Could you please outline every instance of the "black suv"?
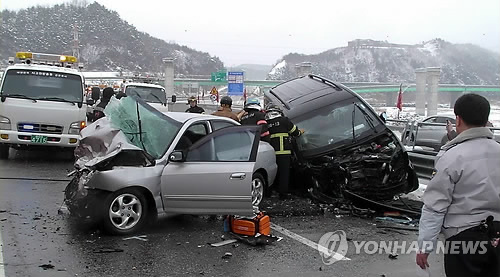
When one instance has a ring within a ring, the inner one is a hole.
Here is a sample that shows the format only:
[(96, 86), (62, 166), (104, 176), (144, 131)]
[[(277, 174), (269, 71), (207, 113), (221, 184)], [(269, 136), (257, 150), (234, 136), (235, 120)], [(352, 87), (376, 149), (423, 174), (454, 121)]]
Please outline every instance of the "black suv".
[(410, 192), (418, 188), (418, 180), (407, 154), (401, 142), (376, 114), (367, 102), (347, 87), (315, 75), (307, 75), (279, 84), (265, 93), (265, 104), (272, 103), (279, 106), (288, 118), (306, 133), (293, 141), (294, 149), (293, 175), (294, 187), (311, 191), (322, 196), (336, 198), (355, 196), (377, 201), (391, 199), (396, 195)]

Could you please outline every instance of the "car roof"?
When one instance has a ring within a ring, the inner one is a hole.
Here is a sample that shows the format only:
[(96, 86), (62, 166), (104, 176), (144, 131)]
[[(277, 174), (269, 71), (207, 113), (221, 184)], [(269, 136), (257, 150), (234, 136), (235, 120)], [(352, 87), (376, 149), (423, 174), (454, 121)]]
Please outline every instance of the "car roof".
[(215, 119), (219, 120), (235, 122), (237, 122), (229, 118), (225, 117), (203, 114), (194, 113), (178, 112), (164, 112), (165, 115), (177, 121), (184, 123), (192, 119), (196, 119), (215, 120)]
[(144, 83), (132, 82), (134, 83), (126, 83), (125, 86), (134, 86), (145, 87), (160, 88), (164, 89), (164, 87), (159, 85), (154, 84)]
[(83, 77), (82, 73), (79, 71), (73, 68), (69, 68), (54, 66), (47, 65), (29, 64), (15, 64), (8, 67), (7, 66), (7, 70), (14, 70), (18, 69), (29, 70), (33, 70), (46, 71), (64, 73), (78, 75)]
[(278, 85), (270, 89), (270, 91), (266, 93), (269, 98), (274, 98), (275, 102), (281, 106), (285, 114), (291, 118), (298, 116), (306, 112), (348, 99), (358, 97), (343, 86), (316, 75), (308, 75), (293, 79)]

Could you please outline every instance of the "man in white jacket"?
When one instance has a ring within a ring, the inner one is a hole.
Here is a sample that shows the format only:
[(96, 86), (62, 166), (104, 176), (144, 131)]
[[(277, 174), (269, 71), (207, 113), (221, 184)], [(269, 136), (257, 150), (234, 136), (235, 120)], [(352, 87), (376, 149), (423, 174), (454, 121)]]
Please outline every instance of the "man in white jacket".
[[(423, 269), (429, 266), (427, 259), (429, 253), (436, 249), (437, 238), (440, 232), (444, 234), (448, 248), (444, 255), (445, 271), (447, 276), (500, 276), (500, 247), (498, 243), (500, 232), (500, 144), (494, 140), (492, 132), (485, 126), (488, 121), (490, 106), (486, 98), (476, 94), (465, 94), (457, 100), (454, 108), (458, 136), (443, 146), (436, 159), (434, 176), (428, 185), (423, 197), (424, 204), (419, 229), (419, 245), (421, 250), (416, 257), (417, 264)], [(468, 246), (478, 246), (475, 250)]]

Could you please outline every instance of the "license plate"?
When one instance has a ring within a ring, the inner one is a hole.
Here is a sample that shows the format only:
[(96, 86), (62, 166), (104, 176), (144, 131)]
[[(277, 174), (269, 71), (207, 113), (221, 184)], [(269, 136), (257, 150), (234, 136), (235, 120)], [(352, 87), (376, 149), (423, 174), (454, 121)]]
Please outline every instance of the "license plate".
[(47, 136), (33, 135), (31, 137), (31, 142), (36, 143), (46, 143), (48, 138)]

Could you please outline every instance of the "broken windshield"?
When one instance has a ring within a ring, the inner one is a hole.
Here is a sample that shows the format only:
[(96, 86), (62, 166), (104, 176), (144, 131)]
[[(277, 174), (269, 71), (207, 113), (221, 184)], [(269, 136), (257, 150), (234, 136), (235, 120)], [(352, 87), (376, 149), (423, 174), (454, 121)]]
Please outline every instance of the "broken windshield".
[(363, 103), (356, 99), (350, 99), (341, 102), (332, 104), (311, 112), (297, 119), (295, 123), (298, 127), (305, 130), (305, 133), (297, 139), (299, 150), (305, 151), (333, 145), (339, 146), (346, 143), (352, 143), (377, 132), (377, 127), (382, 124), (378, 121), (370, 117), (372, 113)]
[(141, 100), (134, 97), (126, 97), (119, 100), (113, 97), (105, 109), (105, 113), (114, 128), (120, 129), (126, 136), (129, 141), (136, 146), (144, 150), (149, 154), (156, 159), (162, 157), (172, 142), (175, 136), (181, 127), (182, 123), (175, 120), (159, 112)]

